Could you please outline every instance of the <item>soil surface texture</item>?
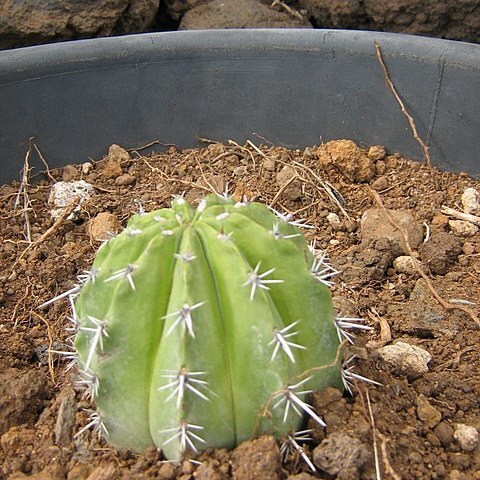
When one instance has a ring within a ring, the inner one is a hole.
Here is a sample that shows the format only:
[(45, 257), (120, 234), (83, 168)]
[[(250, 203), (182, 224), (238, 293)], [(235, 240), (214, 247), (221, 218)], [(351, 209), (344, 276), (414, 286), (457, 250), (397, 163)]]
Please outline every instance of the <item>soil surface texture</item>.
[[(448, 173), (386, 152), (380, 145), (363, 148), (343, 139), (303, 150), (288, 150), (284, 147), (209, 143), (201, 148), (181, 151), (172, 145), (166, 152), (146, 155), (113, 145), (103, 160), (47, 171), (46, 180), (36, 180), (28, 170), (22, 181), (0, 188), (0, 479), (135, 479), (345, 479), (480, 479), (480, 374), (479, 361), (480, 247), (478, 194), (480, 183), (464, 174)], [(316, 248), (326, 250), (338, 274), (331, 293), (341, 316), (363, 318), (371, 329), (359, 332), (354, 345), (347, 347), (347, 356), (355, 355), (352, 371), (377, 383), (354, 381), (353, 396), (333, 389), (313, 394), (310, 403), (327, 424), (326, 430), (309, 423), (312, 439), (283, 457), (274, 438), (266, 436), (243, 443), (232, 451), (208, 449), (193, 462), (168, 463), (154, 447), (140, 455), (112, 449), (89, 430), (77, 434), (87, 423), (91, 402), (85, 397), (74, 367), (68, 369), (68, 360), (49, 351), (69, 349), (69, 303), (64, 298), (40, 310), (39, 305), (73, 287), (82, 271), (89, 269), (101, 241), (125, 226), (129, 217), (141, 209), (149, 211), (170, 205), (173, 196), (181, 194), (196, 205), (207, 192), (223, 193), (228, 190), (235, 198), (260, 201), (313, 227), (303, 230), (308, 240), (316, 241)], [(84, 199), (71, 216), (60, 204), (68, 199), (51, 194), (53, 184), (65, 181), (75, 197)]]

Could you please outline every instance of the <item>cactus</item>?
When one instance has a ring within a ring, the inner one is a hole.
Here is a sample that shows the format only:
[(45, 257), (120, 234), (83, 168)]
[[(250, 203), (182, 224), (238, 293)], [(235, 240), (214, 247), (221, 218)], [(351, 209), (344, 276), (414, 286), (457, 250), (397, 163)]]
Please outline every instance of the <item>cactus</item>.
[(258, 203), (243, 203), (210, 194), (195, 210), (180, 196), (172, 202), (172, 207), (132, 217), (124, 231), (104, 244), (98, 253), (92, 268), (84, 278), (73, 308), (78, 331), (75, 340), (80, 373), (98, 410), (87, 427), (102, 428), (109, 443), (116, 448), (128, 448), (139, 452), (152, 445), (162, 449), (167, 458), (176, 460), (208, 447), (231, 447), (255, 435), (267, 433), (283, 438), (299, 429), (307, 416), (323, 426), (322, 420), (307, 403), (310, 392), (330, 386), (341, 388), (345, 381), (341, 368), (342, 328), (357, 327), (353, 319), (335, 320), (328, 283), (335, 271), (321, 258), (314, 256), (297, 226)]

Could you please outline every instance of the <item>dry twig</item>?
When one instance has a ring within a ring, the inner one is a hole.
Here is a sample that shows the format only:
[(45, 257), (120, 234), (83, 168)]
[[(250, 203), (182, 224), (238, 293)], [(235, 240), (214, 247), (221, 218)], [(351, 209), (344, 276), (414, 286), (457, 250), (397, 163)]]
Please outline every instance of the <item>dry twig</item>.
[(31, 205), (28, 194), (29, 181), (30, 171), (29, 160), (31, 152), (31, 143), (25, 156), (24, 165), (22, 171), (22, 178), (20, 184), (20, 188), (16, 196), (14, 204), (14, 209), (18, 208), (22, 199), (23, 206), (22, 211), (24, 213), (25, 223), (25, 236), (27, 241), (31, 244), (31, 227), (30, 222), (29, 211), (31, 211)]
[[(348, 220), (350, 220), (350, 218), (343, 206), (340, 202), (335, 194), (331, 185), (316, 174), (312, 169), (307, 166), (293, 160), (293, 164), (298, 167), (309, 173), (318, 183), (322, 187), (324, 192), (326, 193), (331, 200)], [(320, 188), (313, 182), (311, 183), (317, 190), (321, 192)]]
[(299, 12), (283, 2), (284, 1), (278, 0), (274, 0), (270, 6), (272, 8), (278, 5), (282, 7), (284, 9), (291, 15), (303, 21), (304, 20), (303, 16)]
[(34, 315), (44, 322), (47, 328), (47, 332), (49, 340), (48, 356), (48, 360), (49, 370), (51, 378), (53, 384), (55, 384), (55, 377), (53, 359), (52, 354), (53, 342), (53, 338), (49, 322), (41, 315), (36, 312), (32, 310), (29, 312)]
[(377, 430), (377, 434), (381, 441), (381, 448), (382, 458), (385, 468), (385, 472), (389, 474), (394, 480), (402, 480), (400, 476), (396, 473), (391, 464), (389, 458), (387, 450), (387, 444), (389, 439), (379, 432)]
[(374, 44), (377, 52), (377, 57), (385, 77), (385, 79), (388, 85), (399, 105), (403, 114), (407, 117), (409, 124), (413, 134), (414, 139), (419, 143), (425, 156), (427, 165), (431, 167), (431, 161), (429, 151), (429, 147), (426, 145), (418, 134), (413, 118), (408, 112), (405, 107), (403, 102), (400, 97), (392, 81), (389, 73), (384, 62), (383, 58), (379, 44), (375, 40)]
[(374, 418), (370, 400), (369, 393), (368, 389), (366, 389), (366, 396), (369, 414), (372, 430), (374, 455), (376, 476), (377, 480), (381, 480), (381, 472), (378, 452), (377, 439), (377, 431)]
[(40, 159), (44, 165), (46, 169), (45, 172), (51, 181), (54, 183), (56, 182), (55, 178), (51, 175), (50, 170), (48, 164), (36, 144), (33, 144), (34, 147)]
[(376, 309), (373, 307), (366, 313), (371, 320), (380, 324), (380, 340), (373, 340), (369, 341), (366, 345), (368, 348), (372, 348), (377, 349), (382, 347), (389, 343), (392, 339), (391, 330), (387, 320), (380, 316)]
[(275, 205), (279, 198), (288, 187), (294, 181), (298, 178), (296, 174), (295, 174), (283, 184), (279, 190), (278, 190), (273, 199), (270, 203), (269, 206), (271, 209)]
[(441, 213), (458, 219), (461, 220), (469, 222), (478, 226), (480, 226), (480, 217), (478, 216), (462, 212), (443, 205), (441, 207)]
[(57, 218), (52, 226), (47, 229), (38, 239), (31, 243), (30, 242), (13, 264), (12, 269), (25, 255), (28, 251), (37, 246), (56, 231), (63, 222), (74, 210), (78, 205), (80, 200), (81, 199), (77, 197), (65, 208), (60, 217)]

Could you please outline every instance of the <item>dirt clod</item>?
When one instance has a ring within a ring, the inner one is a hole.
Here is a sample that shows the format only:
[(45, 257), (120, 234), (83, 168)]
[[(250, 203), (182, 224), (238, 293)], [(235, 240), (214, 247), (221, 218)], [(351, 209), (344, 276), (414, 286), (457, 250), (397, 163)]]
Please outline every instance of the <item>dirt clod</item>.
[(342, 140), (338, 141), (330, 141), (318, 148), (317, 153), (320, 165), (324, 168), (336, 168), (348, 180), (352, 182), (368, 182), (373, 178), (375, 171), (375, 167), (371, 158), (353, 142), (349, 140)]
[(0, 434), (4, 433), (12, 426), (23, 424), (28, 424), (33, 425), (38, 415), (44, 409), (44, 400), (48, 397), (47, 382), (45, 377), (34, 370), (24, 371), (17, 369), (12, 368), (0, 370)]
[(232, 453), (232, 461), (233, 479), (238, 480), (249, 480), (255, 478), (261, 478), (267, 480), (279, 480), (281, 472), (281, 460), (280, 451), (277, 443), (272, 436), (263, 436), (254, 440), (244, 442), (237, 447)]
[(360, 478), (360, 473), (363, 467), (372, 457), (372, 453), (370, 449), (358, 439), (345, 433), (338, 432), (330, 435), (317, 446), (313, 452), (313, 460), (315, 465), (321, 470), (330, 475), (336, 475), (336, 479), (347, 480), (355, 480)]
[(429, 237), (431, 238), (418, 249), (423, 263), (429, 268), (432, 273), (441, 275), (445, 275), (448, 271), (450, 266), (456, 262), (462, 250), (462, 243), (459, 238), (445, 232), (439, 232)]

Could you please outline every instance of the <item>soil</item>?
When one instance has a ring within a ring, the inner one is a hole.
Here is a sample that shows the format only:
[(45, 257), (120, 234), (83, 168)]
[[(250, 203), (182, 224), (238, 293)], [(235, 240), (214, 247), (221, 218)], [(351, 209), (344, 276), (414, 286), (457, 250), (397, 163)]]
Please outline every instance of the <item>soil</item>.
[[(445, 173), (377, 147), (360, 149), (351, 142), (341, 141), (295, 151), (279, 147), (212, 143), (202, 148), (181, 151), (172, 146), (165, 152), (141, 156), (141, 152), (112, 147), (108, 156), (100, 161), (48, 171), (47, 180), (33, 180), (22, 189), (20, 182), (0, 187), (1, 268), (0, 273), (0, 479), (194, 479), (307, 479), (312, 478), (367, 479), (480, 479), (480, 447), (475, 437), (480, 427), (479, 311), (480, 297), (480, 236), (474, 229), (460, 230), (441, 211), (442, 205), (461, 210), (461, 196), (468, 186), (480, 190), (480, 183), (464, 174)], [(382, 385), (354, 381), (353, 396), (331, 389), (314, 395), (313, 406), (328, 424), (325, 430), (313, 427), (312, 440), (303, 446), (306, 456), (317, 465), (314, 473), (297, 451), (282, 462), (278, 445), (270, 436), (243, 443), (232, 452), (207, 450), (195, 462), (167, 463), (153, 447), (141, 455), (115, 450), (89, 432), (74, 436), (86, 424), (91, 404), (76, 383), (75, 369), (67, 369), (67, 361), (48, 352), (68, 348), (68, 302), (62, 299), (41, 310), (37, 306), (74, 286), (78, 274), (89, 268), (104, 233), (125, 226), (127, 219), (141, 208), (147, 211), (169, 205), (173, 195), (182, 194), (196, 204), (207, 191), (225, 192), (226, 186), (235, 197), (263, 202), (303, 220), (314, 228), (303, 230), (308, 239), (315, 239), (317, 248), (326, 249), (334, 266), (341, 271), (332, 290), (338, 310), (346, 315), (364, 318), (372, 330), (360, 333), (348, 354), (356, 354), (355, 372)], [(48, 199), (53, 182), (82, 180), (93, 185), (93, 194), (70, 219), (52, 220)], [(421, 347), (425, 361), (419, 370), (411, 362), (387, 360), (381, 351), (385, 346)], [(419, 263), (400, 266), (398, 258), (413, 253)], [(421, 232), (421, 236), (394, 237), (405, 228)]]

